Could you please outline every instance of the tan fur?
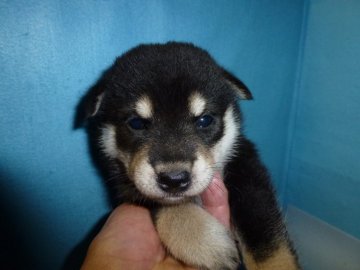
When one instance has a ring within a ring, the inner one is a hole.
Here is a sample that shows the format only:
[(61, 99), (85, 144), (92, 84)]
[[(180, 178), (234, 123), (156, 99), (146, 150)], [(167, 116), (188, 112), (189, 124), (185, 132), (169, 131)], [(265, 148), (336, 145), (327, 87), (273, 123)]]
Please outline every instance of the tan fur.
[(156, 198), (162, 196), (162, 194), (156, 184), (156, 176), (155, 172), (148, 159), (148, 155), (149, 147), (145, 146), (133, 156), (130, 162), (128, 173), (129, 177), (134, 181), (134, 183), (139, 191), (144, 194), (151, 198)]
[[(208, 151), (202, 151), (196, 154), (197, 158), (193, 163), (189, 162), (177, 162), (161, 163), (156, 165), (155, 168), (150, 164), (148, 155), (150, 146), (145, 146), (140, 150), (134, 154), (129, 163), (128, 167), (126, 167), (129, 177), (134, 183), (139, 191), (148, 197), (157, 200), (161, 200), (162, 203), (174, 204), (180, 202), (187, 201), (191, 198), (201, 193), (210, 183), (214, 172), (212, 166), (213, 163)], [(157, 174), (160, 172), (167, 172), (173, 170), (185, 170), (191, 172), (192, 183), (189, 189), (184, 192), (183, 197), (174, 197), (170, 196), (160, 189), (157, 183)], [(201, 154), (203, 153), (207, 154), (204, 156)]]
[(205, 190), (205, 189), (211, 182), (214, 172), (214, 170), (212, 165), (213, 163), (211, 157), (206, 153), (208, 152), (201, 151), (201, 146), (199, 146), (199, 148), (195, 155), (196, 159), (193, 163), (191, 174), (192, 183), (190, 188), (186, 191), (186, 195), (189, 196), (196, 196), (198, 195)]
[(100, 94), (98, 97), (97, 95), (95, 106), (95, 108), (92, 114), (90, 115), (92, 116), (96, 115), (96, 114), (98, 111), (100, 107), (101, 103), (103, 99), (104, 93)]
[(144, 146), (141, 150), (134, 154), (130, 162), (129, 167), (128, 169), (130, 178), (134, 178), (135, 173), (140, 170), (141, 170), (141, 166), (145, 159), (146, 161), (148, 157), (148, 147)]
[(260, 262), (256, 262), (250, 252), (243, 250), (244, 261), (247, 268), (247, 270), (299, 270), (299, 268), (296, 259), (292, 253), (289, 249), (286, 244), (282, 244), (270, 257), (265, 260)]
[(160, 238), (171, 254), (175, 255), (180, 260), (188, 264), (205, 269), (217, 270), (224, 269), (236, 269), (237, 263), (239, 261), (237, 249), (230, 233), (225, 227), (203, 209), (199, 206), (193, 203), (185, 203), (180, 205), (164, 207), (160, 209), (156, 217), (155, 222)]
[(102, 127), (102, 133), (99, 142), (103, 152), (109, 157), (114, 159), (118, 159), (123, 163), (126, 168), (128, 168), (130, 160), (130, 154), (120, 149), (119, 148), (116, 142), (116, 129), (115, 125), (107, 124)]
[(104, 153), (109, 157), (114, 159), (117, 158), (118, 150), (117, 152), (116, 137), (116, 130), (115, 126), (110, 124), (105, 124), (101, 129), (101, 135), (99, 141), (103, 154)]
[(194, 92), (189, 98), (189, 109), (192, 114), (196, 117), (201, 115), (204, 111), (205, 110), (206, 102), (202, 95), (200, 93), (196, 92)]
[(235, 117), (234, 113), (234, 109), (231, 105), (226, 111), (223, 120), (225, 128), (224, 132), (224, 136), (212, 147), (212, 155), (214, 159), (215, 165), (218, 169), (218, 170), (222, 171), (224, 164), (234, 155), (233, 151), (236, 139), (240, 132), (240, 126)]
[(150, 119), (152, 117), (153, 113), (153, 107), (150, 98), (147, 96), (143, 96), (136, 102), (135, 109), (136, 111), (139, 116), (146, 119)]
[(210, 166), (214, 164), (215, 160), (211, 149), (200, 144), (198, 146), (198, 156), (202, 155), (206, 161), (209, 165)]
[(191, 171), (191, 162), (182, 162), (179, 161), (175, 162), (169, 162), (156, 164), (155, 169), (155, 170), (157, 173), (164, 172), (179, 171), (184, 170)]

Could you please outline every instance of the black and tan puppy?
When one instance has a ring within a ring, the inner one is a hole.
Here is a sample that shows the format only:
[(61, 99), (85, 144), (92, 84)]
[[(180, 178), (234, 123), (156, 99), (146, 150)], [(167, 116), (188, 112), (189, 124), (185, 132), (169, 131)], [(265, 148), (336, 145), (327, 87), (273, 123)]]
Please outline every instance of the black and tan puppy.
[[(122, 55), (82, 100), (80, 118), (89, 118), (89, 130), (93, 140), (97, 145), (105, 165), (106, 177), (113, 185), (122, 201), (144, 205), (152, 210), (155, 226), (164, 245), (175, 258), (202, 269), (236, 269), (241, 257), (248, 270), (260, 269), (269, 270), (291, 270), (300, 269), (285, 228), (267, 172), (259, 159), (253, 144), (241, 134), (241, 116), (237, 103), (238, 99), (251, 99), (251, 94), (245, 85), (231, 74), (216, 64), (206, 51), (186, 43), (166, 43), (168, 44), (141, 45)], [(233, 230), (229, 231), (202, 209), (199, 196), (209, 185), (216, 170), (222, 174), (229, 193)]]

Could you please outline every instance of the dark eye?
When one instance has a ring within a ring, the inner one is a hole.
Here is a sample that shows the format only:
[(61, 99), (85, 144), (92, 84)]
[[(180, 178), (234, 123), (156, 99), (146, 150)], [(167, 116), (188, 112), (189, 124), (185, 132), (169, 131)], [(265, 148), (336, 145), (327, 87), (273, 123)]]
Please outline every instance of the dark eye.
[(135, 117), (128, 120), (127, 123), (130, 127), (131, 128), (135, 130), (142, 130), (147, 128), (150, 122), (149, 120), (138, 117)]
[(205, 128), (209, 126), (213, 123), (214, 118), (212, 116), (208, 115), (204, 115), (200, 117), (196, 120), (196, 127), (201, 128)]

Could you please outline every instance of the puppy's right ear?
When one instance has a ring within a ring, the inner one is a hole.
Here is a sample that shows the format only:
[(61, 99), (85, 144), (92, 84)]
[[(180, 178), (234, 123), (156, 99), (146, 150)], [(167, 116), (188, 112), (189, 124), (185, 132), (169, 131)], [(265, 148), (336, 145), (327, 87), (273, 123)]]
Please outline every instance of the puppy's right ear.
[(91, 87), (89, 91), (84, 95), (77, 106), (76, 111), (76, 113), (74, 123), (74, 129), (81, 128), (79, 127), (85, 126), (84, 125), (88, 119), (96, 115), (98, 112), (102, 102), (105, 90), (105, 84), (102, 78), (95, 85)]

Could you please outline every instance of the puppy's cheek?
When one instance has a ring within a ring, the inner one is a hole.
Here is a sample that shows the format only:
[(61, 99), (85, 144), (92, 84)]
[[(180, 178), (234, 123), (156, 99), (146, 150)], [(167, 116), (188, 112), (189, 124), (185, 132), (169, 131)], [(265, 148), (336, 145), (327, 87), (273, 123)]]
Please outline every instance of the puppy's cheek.
[(202, 151), (197, 153), (197, 158), (194, 163), (193, 165), (192, 174), (192, 184), (189, 190), (187, 191), (187, 195), (190, 196), (198, 195), (199, 194), (205, 190), (211, 182), (214, 173), (213, 158), (209, 153), (205, 151)]
[(161, 196), (161, 192), (157, 185), (156, 180), (156, 175), (153, 167), (149, 164), (148, 159), (148, 150), (149, 149), (145, 148), (140, 151), (136, 153), (130, 162), (128, 171), (130, 179), (132, 180), (139, 191), (146, 196), (151, 197), (149, 198), (157, 197)]
[(224, 165), (234, 154), (234, 146), (236, 143), (237, 139), (240, 134), (240, 129), (239, 120), (234, 112), (234, 108), (232, 106), (227, 109), (223, 118), (224, 126), (224, 134), (222, 138), (212, 147), (211, 152), (214, 159), (214, 163), (218, 170), (222, 172)]
[(100, 147), (103, 153), (108, 157), (112, 159), (119, 160), (125, 167), (127, 171), (129, 167), (130, 158), (130, 154), (127, 152), (120, 149), (119, 148), (116, 142), (116, 128), (115, 126), (110, 124), (105, 124), (101, 129), (101, 133), (99, 141)]

